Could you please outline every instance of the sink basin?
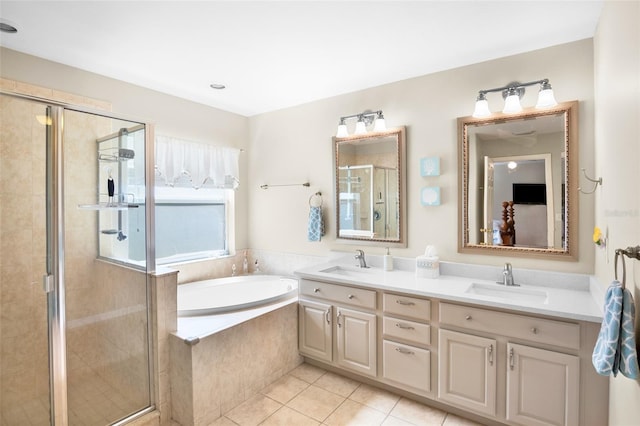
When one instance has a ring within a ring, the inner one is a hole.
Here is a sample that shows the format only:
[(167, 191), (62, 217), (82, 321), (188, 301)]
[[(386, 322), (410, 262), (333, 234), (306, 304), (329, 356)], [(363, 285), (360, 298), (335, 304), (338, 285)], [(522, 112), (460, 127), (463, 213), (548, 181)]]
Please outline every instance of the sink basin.
[(360, 277), (366, 274), (370, 274), (372, 273), (371, 269), (367, 268), (363, 268), (343, 266), (334, 266), (318, 271), (322, 273), (334, 274), (353, 277)]
[(465, 293), (496, 298), (513, 301), (543, 303), (547, 303), (548, 295), (547, 291), (536, 289), (532, 289), (524, 287), (512, 286), (504, 286), (497, 284), (472, 283)]

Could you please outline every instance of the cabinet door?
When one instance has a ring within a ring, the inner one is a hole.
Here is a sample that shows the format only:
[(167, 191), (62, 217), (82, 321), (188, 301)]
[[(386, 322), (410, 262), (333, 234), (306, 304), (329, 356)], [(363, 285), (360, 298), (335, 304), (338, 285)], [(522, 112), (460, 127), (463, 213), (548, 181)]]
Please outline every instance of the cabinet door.
[(496, 340), (442, 329), (439, 332), (439, 370), (438, 399), (485, 414), (495, 415), (496, 409), (496, 364), (495, 360), (496, 346)]
[(508, 344), (507, 398), (507, 420), (523, 425), (539, 426), (546, 425), (578, 425), (579, 411), (579, 357), (570, 355), (516, 344)]
[(332, 338), (331, 319), (332, 309), (331, 305), (327, 304), (303, 300), (299, 301), (299, 351), (304, 355), (326, 361), (332, 361)]
[(341, 366), (374, 377), (377, 375), (376, 368), (376, 356), (377, 352), (376, 347), (376, 314), (367, 313), (338, 307), (336, 316), (337, 334), (337, 363)]

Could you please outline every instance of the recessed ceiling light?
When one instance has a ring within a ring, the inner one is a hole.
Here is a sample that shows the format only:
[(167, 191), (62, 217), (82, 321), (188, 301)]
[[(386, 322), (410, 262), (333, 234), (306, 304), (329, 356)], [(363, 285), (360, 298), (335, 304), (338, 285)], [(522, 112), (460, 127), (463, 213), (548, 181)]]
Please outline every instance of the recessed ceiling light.
[(223, 84), (214, 83), (210, 84), (210, 86), (212, 89), (221, 90), (226, 88), (227, 87)]
[(1, 23), (0, 21), (0, 32), (11, 33), (17, 33), (18, 31), (16, 27), (6, 22), (2, 21)]

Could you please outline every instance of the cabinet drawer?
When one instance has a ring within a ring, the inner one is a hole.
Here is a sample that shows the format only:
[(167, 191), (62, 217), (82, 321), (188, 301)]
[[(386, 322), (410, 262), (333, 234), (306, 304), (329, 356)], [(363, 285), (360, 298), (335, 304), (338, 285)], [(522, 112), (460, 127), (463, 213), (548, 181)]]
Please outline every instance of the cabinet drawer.
[(431, 300), (423, 299), (407, 296), (403, 296), (394, 294), (384, 293), (383, 296), (383, 308), (384, 312), (400, 316), (412, 318), (419, 320), (428, 321), (430, 320), (431, 310)]
[(531, 341), (574, 349), (580, 349), (580, 328), (578, 324), (538, 318), (522, 315), (499, 312), (478, 308), (444, 303), (440, 303), (440, 325), (450, 325), (512, 337), (524, 339)]
[(383, 332), (386, 337), (403, 339), (414, 343), (426, 345), (430, 345), (430, 327), (428, 324), (424, 324), (385, 316), (383, 319)]
[(306, 280), (302, 279), (300, 283), (300, 293), (301, 295), (324, 299), (339, 303), (370, 309), (376, 309), (376, 291), (316, 281)]
[(430, 351), (385, 340), (383, 342), (383, 374), (384, 378), (415, 389), (425, 392), (430, 392), (431, 388), (430, 365)]

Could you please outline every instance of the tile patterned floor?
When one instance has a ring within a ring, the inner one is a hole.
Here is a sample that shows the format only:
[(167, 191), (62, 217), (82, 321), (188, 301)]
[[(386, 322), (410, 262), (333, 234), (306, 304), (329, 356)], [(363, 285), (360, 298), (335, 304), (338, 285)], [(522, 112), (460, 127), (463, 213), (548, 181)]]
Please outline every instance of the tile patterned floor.
[(362, 383), (341, 376), (309, 364), (302, 364), (291, 372), (265, 388), (257, 395), (231, 410), (210, 426), (253, 426), (257, 425), (272, 426), (401, 426), (482, 426), (476, 423)]

